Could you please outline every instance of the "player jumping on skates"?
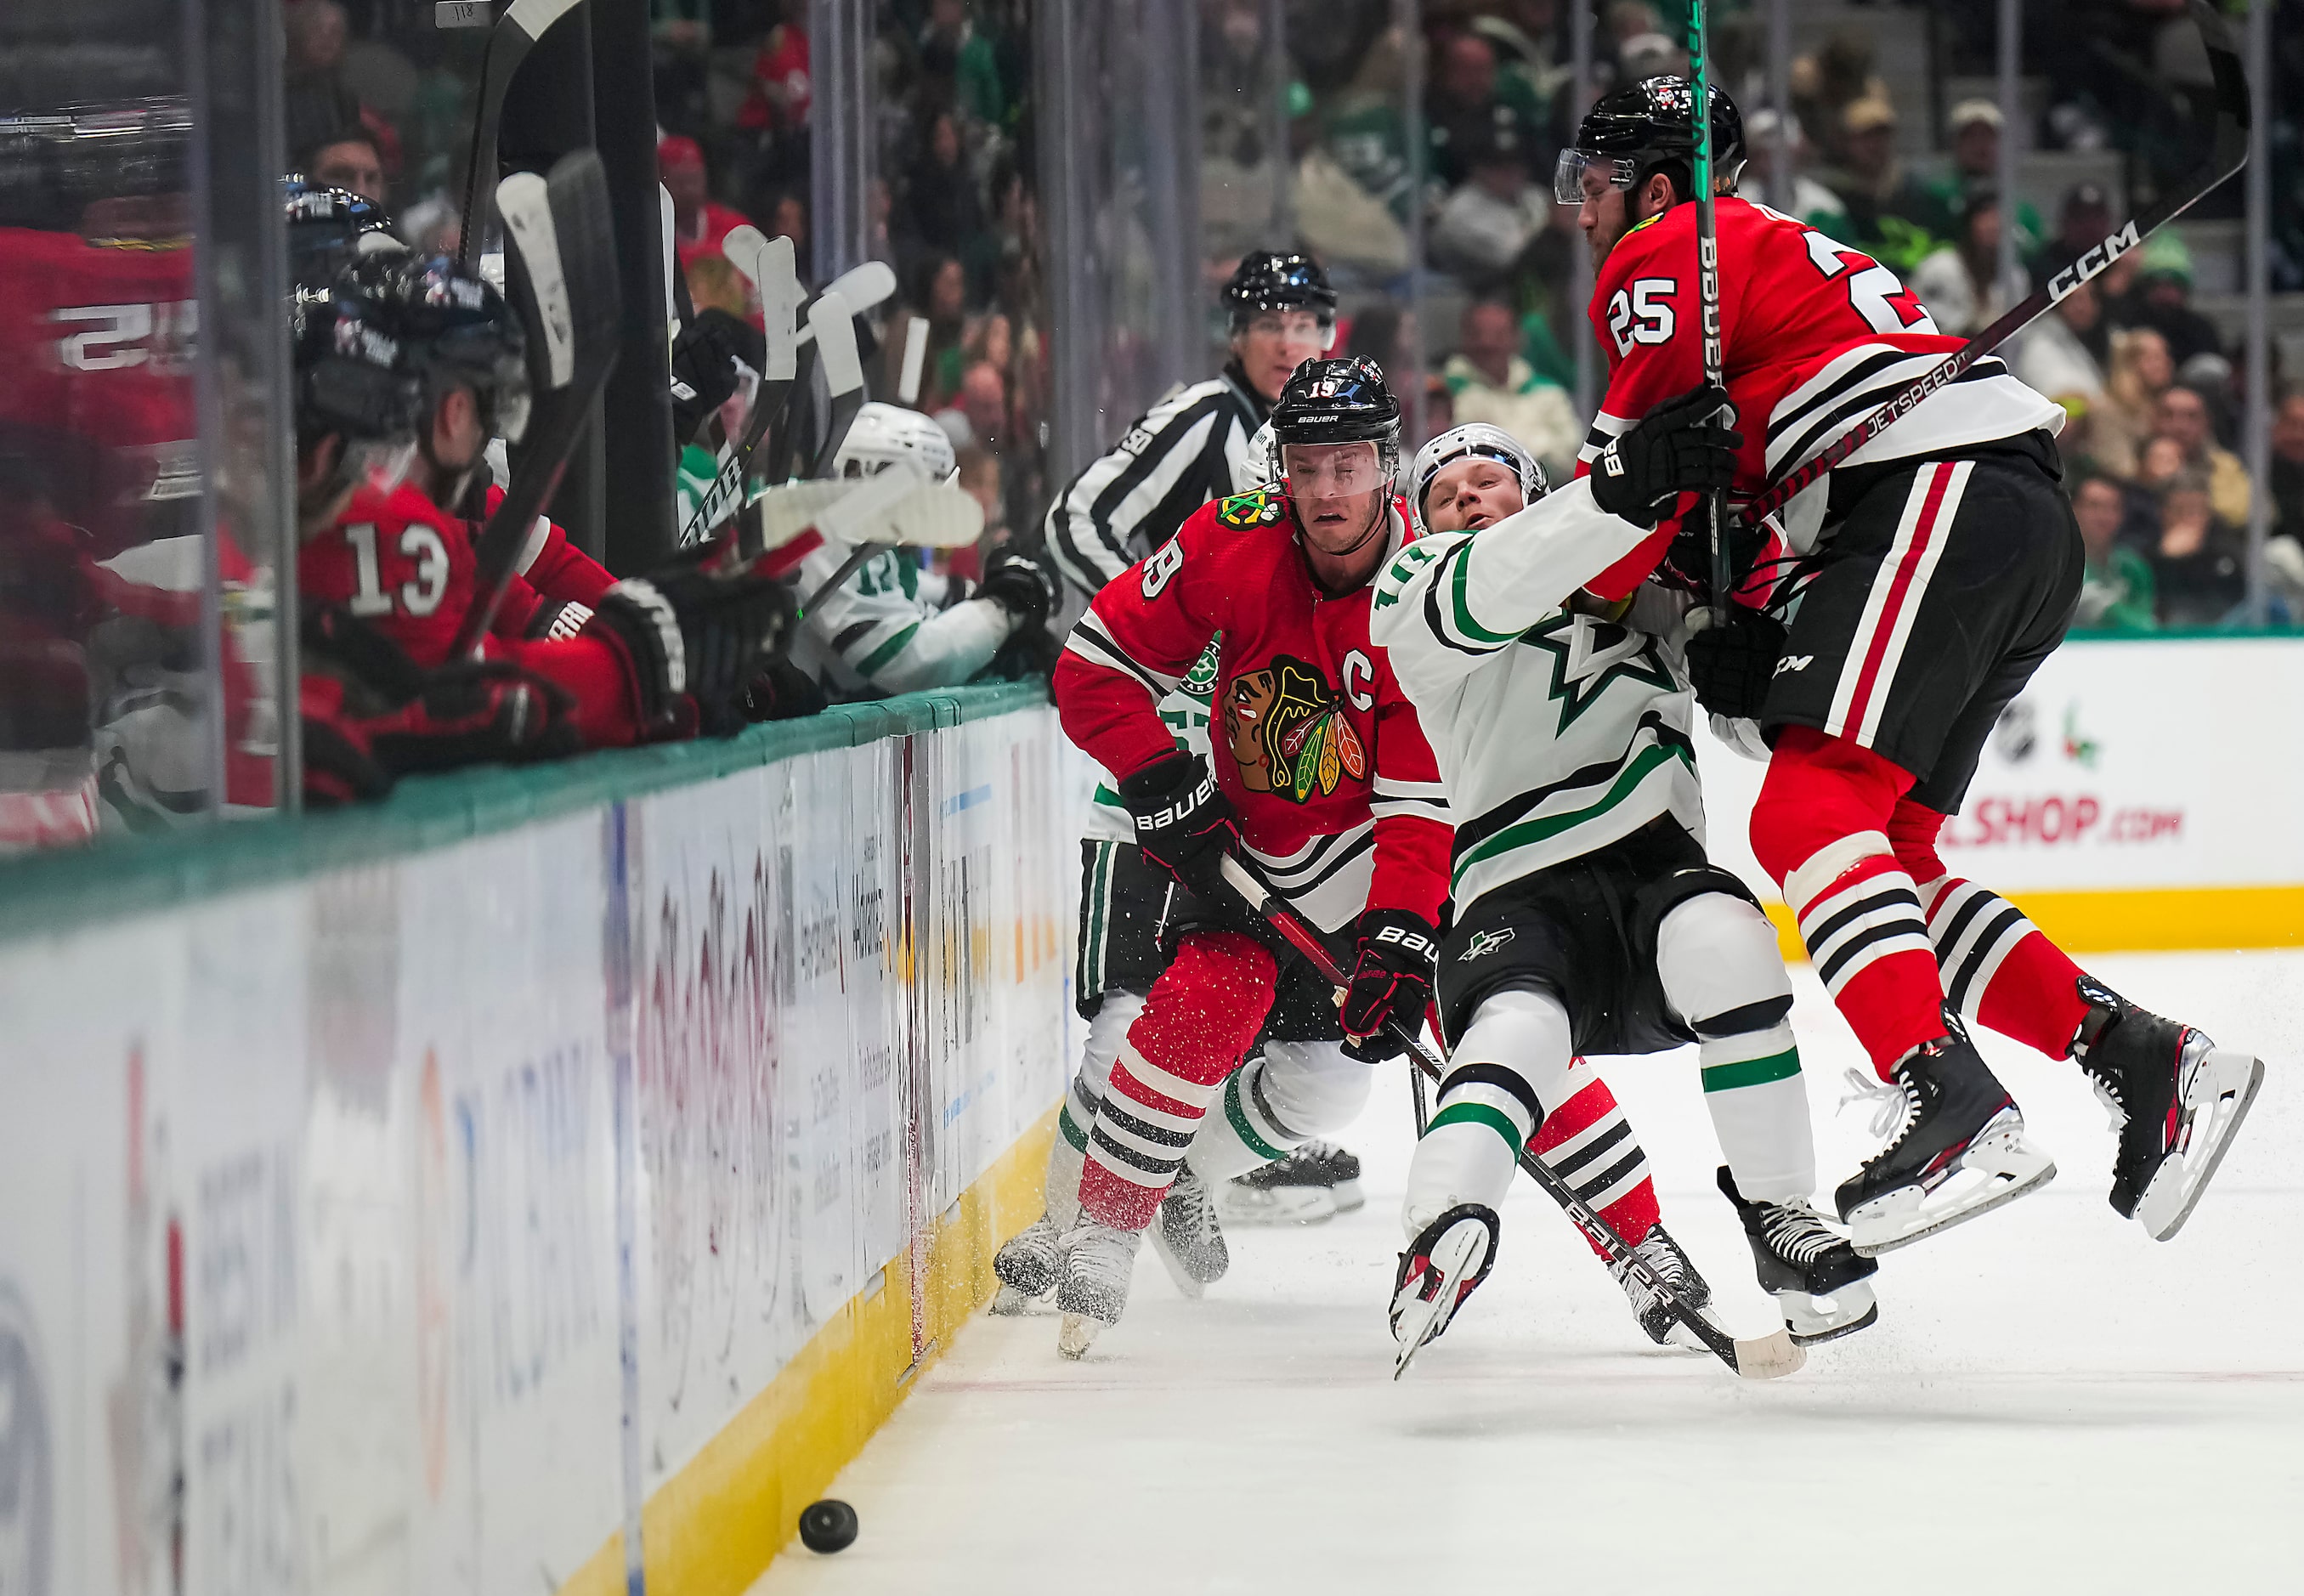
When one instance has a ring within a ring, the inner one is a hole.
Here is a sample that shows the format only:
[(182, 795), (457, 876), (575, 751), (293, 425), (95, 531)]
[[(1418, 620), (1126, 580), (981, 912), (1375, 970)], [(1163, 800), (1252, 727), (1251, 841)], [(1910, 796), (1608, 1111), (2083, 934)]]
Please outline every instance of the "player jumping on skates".
[(1433, 737), (1453, 816), (1453, 919), (1438, 959), (1438, 1014), (1453, 1055), (1434, 1116), (1412, 1160), (1402, 1218), (1407, 1238), (1391, 1313), (1402, 1362), (1443, 1329), (1494, 1261), (1500, 1205), (1529, 1137), (1574, 1093), (1580, 1053), (1641, 1054), (1698, 1042), (1707, 1102), (1726, 1160), (1717, 1180), (1743, 1222), (1762, 1287), (1775, 1295), (1792, 1338), (1809, 1343), (1853, 1333), (1878, 1317), (1868, 1278), (1876, 1271), (1811, 1207), (1816, 1171), (1808, 1105), (1789, 1015), (1793, 998), (1772, 927), (1741, 881), (1707, 862), (1681, 647), (1682, 597), (1648, 582), (1625, 607), (1571, 599), (1584, 582), (1646, 536), (1656, 497), (1726, 483), (1733, 435), (1706, 422), (1714, 403), (1704, 395), (1657, 408), (1624, 443), (1640, 455), (1644, 501), (1601, 508), (1593, 485), (1580, 481), (1548, 497), (1542, 467), (1502, 429), (1477, 422), (1440, 436), (1420, 451), (1408, 480), (1410, 510), (1426, 529), (1378, 576), (1369, 627)]
[[(1818, 972), (1902, 1108), (1892, 1141), (1836, 1193), (1859, 1252), (1876, 1253), (1961, 1222), (2046, 1184), (2054, 1165), (2026, 1135), (2020, 1111), (1966, 1037), (1965, 1017), (2081, 1067), (2121, 1125), (2110, 1202), (2159, 1240), (2175, 1234), (2201, 1194), (2262, 1081), (2261, 1063), (2130, 1004), (2084, 973), (2002, 897), (1949, 875), (1936, 851), (1943, 819), (1959, 809), (1986, 734), (2068, 626), (2082, 573), (2081, 541), (2058, 481), (2062, 412), (1988, 356), (1921, 402), (1787, 505), (1762, 565), (1741, 547), (1732, 622), (1691, 642), (1690, 666), (1707, 709), (1757, 719), (1770, 746), (1768, 774), (1749, 822), (1752, 848), (1792, 905)], [(1742, 439), (1731, 502), (1796, 469), (1956, 347), (1893, 272), (1811, 227), (1730, 194), (1742, 157), (1741, 119), (1725, 94), (1712, 98), (1726, 386)], [(1658, 76), (1610, 93), (1589, 111), (1555, 173), (1556, 199), (1577, 206), (1597, 274), (1589, 315), (1611, 363), (1610, 385), (1579, 466), (1606, 491), (1629, 467), (1619, 435), (1700, 377), (1691, 85)], [(1622, 599), (1660, 566), (1706, 590), (1707, 531), (1672, 520), (1589, 585), (1601, 598)]]

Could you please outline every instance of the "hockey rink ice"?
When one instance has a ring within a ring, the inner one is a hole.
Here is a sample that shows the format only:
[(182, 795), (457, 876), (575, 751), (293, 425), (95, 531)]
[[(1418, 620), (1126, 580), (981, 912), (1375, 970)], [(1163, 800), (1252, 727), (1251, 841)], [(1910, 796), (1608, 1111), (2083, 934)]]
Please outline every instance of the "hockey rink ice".
[[(1878, 1325), (1811, 1353), (1806, 1371), (1779, 1383), (1741, 1382), (1708, 1356), (1656, 1350), (1641, 1338), (1619, 1291), (1546, 1197), (1522, 1180), (1507, 1207), (1496, 1272), (1396, 1386), (1385, 1314), (1410, 1135), (1404, 1065), (1382, 1066), (1376, 1099), (1347, 1140), (1367, 1164), (1367, 1207), (1314, 1228), (1231, 1230), (1232, 1274), (1199, 1303), (1182, 1300), (1147, 1244), (1127, 1317), (1077, 1365), (1058, 1359), (1054, 1318), (977, 1319), (830, 1491), (858, 1508), (862, 1532), (849, 1551), (820, 1558), (792, 1543), (756, 1593), (1304, 1593), (1927, 1592), (2290, 1592), (2304, 1590), (2304, 1103), (2290, 1077), (2304, 1050), (2304, 952), (2099, 956), (2083, 963), (2128, 997), (2264, 1057), (2269, 1077), (2224, 1168), (2181, 1235), (2159, 1245), (2105, 1206), (2113, 1138), (2080, 1073), (1986, 1036), (1979, 1040), (2060, 1167), (2046, 1191), (1881, 1261)], [(1717, 1156), (1690, 1053), (1602, 1065), (1649, 1151), (1668, 1226), (1690, 1251), (1733, 1330), (1756, 1335), (1775, 1324), (1732, 1211), (1711, 1185)], [(1834, 1114), (1859, 1050), (1804, 965), (1796, 1014), (1818, 1142), (1820, 1197), (1874, 1147), (1868, 1103)]]

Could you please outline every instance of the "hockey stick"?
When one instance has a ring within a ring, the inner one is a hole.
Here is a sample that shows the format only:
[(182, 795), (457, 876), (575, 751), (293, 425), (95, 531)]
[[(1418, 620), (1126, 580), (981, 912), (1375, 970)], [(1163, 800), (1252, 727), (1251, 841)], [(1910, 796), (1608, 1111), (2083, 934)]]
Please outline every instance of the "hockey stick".
[[(776, 313), (768, 313), (770, 369), (757, 395), (741, 438), (721, 447), (714, 478), (681, 533), (682, 548), (702, 540), (735, 505), (756, 456), (774, 471), (780, 471), (779, 449), (774, 445), (762, 455), (761, 442), (783, 418), (800, 375), (796, 353), (794, 369), (777, 375)], [(853, 316), (883, 302), (894, 289), (894, 271), (885, 262), (868, 261), (835, 279), (824, 294), (839, 294)], [(792, 347), (812, 357), (815, 331), (812, 324), (798, 330)], [(781, 295), (780, 284), (756, 278), (752, 280), (764, 302)], [(788, 256), (790, 240), (760, 241), (769, 250), (767, 270), (780, 270), (774, 246), (780, 242)], [(731, 232), (732, 240), (747, 232), (758, 238), (756, 229), (741, 228)], [(732, 257), (732, 262), (743, 271), (744, 260)]]
[[(1713, 142), (1710, 116), (1711, 89), (1704, 0), (1690, 0), (1687, 46), (1690, 60), (1694, 132), (1693, 180), (1695, 190), (1702, 363), (1707, 385), (1725, 389)], [(1724, 525), (1725, 493), (1716, 488), (1708, 495), (1713, 624), (1726, 627), (1729, 600), (1728, 545)]]
[(811, 462), (809, 477), (820, 479), (827, 476), (849, 430), (865, 402), (864, 379), (851, 309), (842, 294), (828, 293), (809, 308), (809, 322), (815, 337), (818, 363), (826, 377), (829, 405), (827, 431)]
[(2229, 22), (2206, 0), (2188, 0), (2189, 11), (2200, 31), (2213, 76), (2215, 126), (2210, 155), (2189, 181), (2188, 190), (2164, 200), (2117, 229), (1936, 366), (1895, 394), (1842, 437), (1762, 491), (1745, 506), (1739, 520), (1751, 529), (1871, 441), (1941, 387), (1959, 378), (1986, 354), (2034, 321), (2186, 210), (2245, 165), (2251, 110), (2248, 83)]
[[(1741, 1377), (1756, 1380), (1775, 1379), (1795, 1372), (1804, 1365), (1806, 1354), (1781, 1327), (1766, 1337), (1735, 1339), (1690, 1308), (1638, 1252), (1540, 1159), (1523, 1147), (1519, 1165), (1620, 1268), (1638, 1278), (1683, 1326)], [(1327, 982), (1343, 991), (1350, 981), (1317, 933), (1289, 908), (1236, 857), (1227, 853), (1220, 865), (1224, 879), (1282, 934)], [(1444, 1065), (1410, 1026), (1394, 1018), (1386, 1026), (1407, 1050), (1418, 1071), (1436, 1083), (1444, 1077)]]
[(576, 0), (515, 0), (492, 27), (483, 55), (478, 113), (472, 146), (469, 155), (459, 253), (460, 263), (468, 269), (474, 268), (487, 228), (488, 194), (495, 183), (503, 105), (510, 81), (535, 43), (555, 23), (575, 8)]
[(523, 172), (506, 178), (496, 192), (507, 234), (507, 284), (528, 329), (530, 382), (535, 396), (521, 462), (477, 539), (473, 597), (456, 634), (450, 657), (471, 653), (486, 632), (506, 590), (532, 525), (561, 480), (569, 454), (617, 355), (621, 302), (605, 171), (596, 152), (582, 149), (563, 157), (547, 178)]

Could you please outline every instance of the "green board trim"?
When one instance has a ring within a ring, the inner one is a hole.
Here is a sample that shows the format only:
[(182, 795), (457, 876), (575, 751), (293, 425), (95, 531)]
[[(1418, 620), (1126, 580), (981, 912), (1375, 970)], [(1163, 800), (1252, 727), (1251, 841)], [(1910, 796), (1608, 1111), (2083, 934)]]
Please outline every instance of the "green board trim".
[(1029, 682), (953, 689), (833, 707), (816, 717), (757, 725), (733, 737), (597, 752), (562, 761), (518, 768), (493, 766), (402, 780), (385, 802), (298, 817), (208, 823), (153, 836), (109, 836), (94, 846), (0, 861), (0, 942), (62, 937), (101, 922), (165, 912), (229, 894), (257, 890), (322, 872), (372, 864), (834, 748), (850, 747), (1046, 705), (1046, 685)]

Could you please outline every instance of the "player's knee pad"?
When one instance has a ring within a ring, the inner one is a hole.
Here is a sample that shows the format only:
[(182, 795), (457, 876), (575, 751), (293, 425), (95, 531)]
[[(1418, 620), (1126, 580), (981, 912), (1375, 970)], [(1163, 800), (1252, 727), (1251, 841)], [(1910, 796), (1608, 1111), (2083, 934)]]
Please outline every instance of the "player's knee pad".
[(1929, 889), (1950, 874), (1937, 851), (1937, 837), (1946, 816), (1905, 797), (1899, 799), (1887, 821), (1886, 833), (1891, 848), (1900, 864), (1922, 891), (1924, 907), (1927, 906), (1933, 896)]
[(1779, 1024), (1790, 1012), (1793, 997), (1773, 925), (1760, 910), (1745, 899), (1724, 892), (1706, 892), (1681, 901), (1664, 916), (1657, 931), (1656, 955), (1659, 979), (1666, 998), (1681, 1018), (1703, 1040), (1768, 1030)]
[(1874, 838), (1879, 853), (1888, 852), (1884, 830), (1899, 798), (1910, 783), (1910, 776), (1876, 753), (1843, 739), (1826, 737), (1810, 728), (1792, 726), (1781, 733), (1749, 820), (1749, 837), (1757, 861), (1780, 886), (1797, 871), (1819, 868), (1833, 849), (1860, 836)]

